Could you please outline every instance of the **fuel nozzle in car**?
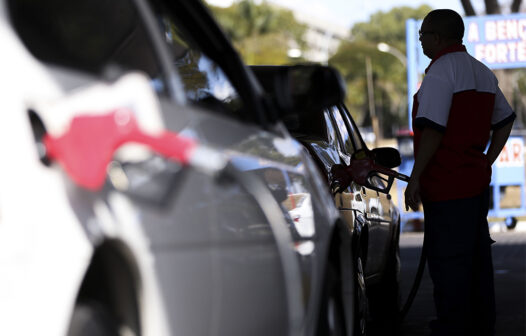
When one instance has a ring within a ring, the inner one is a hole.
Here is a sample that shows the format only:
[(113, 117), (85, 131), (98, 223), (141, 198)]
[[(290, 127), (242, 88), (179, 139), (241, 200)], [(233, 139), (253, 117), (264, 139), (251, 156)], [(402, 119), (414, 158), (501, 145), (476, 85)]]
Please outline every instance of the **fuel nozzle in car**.
[(385, 166), (378, 163), (373, 152), (362, 150), (354, 153), (348, 166), (339, 164), (335, 165), (331, 168), (331, 189), (334, 194), (346, 188), (353, 182), (379, 192), (385, 193), (389, 193), (395, 178), (404, 181), (409, 181), (409, 177)]
[(227, 162), (226, 158), (217, 151), (207, 147), (199, 145), (195, 140), (167, 131), (152, 135), (141, 130), (133, 113), (128, 109), (118, 109), (101, 115), (79, 115), (73, 118), (67, 131), (59, 136), (45, 135), (43, 141), (46, 151), (46, 155), (49, 160), (59, 162), (74, 182), (80, 186), (90, 190), (99, 190), (104, 184), (108, 167), (113, 158), (115, 153), (121, 146), (132, 143), (145, 146), (150, 150), (166, 158), (177, 162), (182, 165), (189, 165), (208, 174), (215, 174), (225, 167)]
[(109, 164), (117, 153), (127, 160), (138, 161), (145, 157), (144, 153), (155, 153), (169, 160), (174, 161), (183, 166), (191, 166), (202, 172), (209, 174), (219, 173), (227, 164), (226, 156), (213, 148), (200, 144), (195, 140), (167, 130), (164, 124), (158, 99), (148, 80), (142, 73), (128, 73), (113, 83), (101, 83), (81, 89), (52, 101), (32, 103), (33, 118), (40, 117), (45, 128), (36, 141), (42, 147), (40, 151), (42, 162), (58, 162), (73, 181), (82, 187), (91, 190), (98, 190), (104, 185)]

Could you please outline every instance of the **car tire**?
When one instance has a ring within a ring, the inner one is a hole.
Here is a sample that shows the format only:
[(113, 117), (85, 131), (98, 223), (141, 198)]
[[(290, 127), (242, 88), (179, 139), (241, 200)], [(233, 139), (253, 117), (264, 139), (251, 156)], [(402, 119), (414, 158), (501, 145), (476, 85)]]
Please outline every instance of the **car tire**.
[(368, 299), (366, 291), (364, 269), (361, 255), (355, 259), (354, 266), (354, 279), (353, 277), (354, 285), (354, 317), (353, 336), (362, 336), (367, 334), (367, 327), (368, 305)]
[(400, 253), (399, 244), (400, 230), (398, 225), (387, 262), (384, 275), (380, 283), (368, 287), (368, 292), (369, 310), (372, 322), (375, 329), (379, 329), (378, 333), (384, 335), (398, 335), (400, 331), (400, 293), (399, 289), (400, 267)]
[(96, 302), (78, 302), (75, 307), (72, 316), (67, 336), (89, 336), (93, 335), (102, 336), (119, 336), (118, 325), (107, 309), (102, 305)]
[(508, 230), (512, 230), (516, 228), (517, 222), (518, 222), (516, 217), (510, 216), (508, 217), (506, 217), (505, 222), (506, 227)]

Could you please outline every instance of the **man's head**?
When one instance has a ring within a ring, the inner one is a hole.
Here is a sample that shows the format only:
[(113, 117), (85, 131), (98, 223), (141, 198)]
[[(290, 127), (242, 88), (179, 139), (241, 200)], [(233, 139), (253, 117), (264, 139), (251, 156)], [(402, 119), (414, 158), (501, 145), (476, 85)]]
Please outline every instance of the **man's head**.
[(461, 44), (464, 33), (464, 24), (460, 15), (455, 11), (448, 9), (438, 9), (430, 12), (423, 20), (419, 34), (422, 47), (425, 55), (432, 59), (443, 49), (454, 44)]

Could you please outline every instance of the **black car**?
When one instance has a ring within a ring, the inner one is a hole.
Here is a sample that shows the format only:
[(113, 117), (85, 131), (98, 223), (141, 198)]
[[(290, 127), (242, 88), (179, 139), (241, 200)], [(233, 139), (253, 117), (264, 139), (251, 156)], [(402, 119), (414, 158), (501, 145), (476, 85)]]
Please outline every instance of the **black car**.
[[(398, 208), (393, 204), (389, 191), (394, 178), (401, 176), (390, 169), (400, 165), (400, 155), (396, 149), (386, 148), (368, 149), (354, 121), (343, 102), (321, 109), (309, 108), (313, 101), (303, 99), (303, 106), (292, 111), (282, 111), (282, 117), (289, 131), (308, 151), (315, 161), (320, 173), (325, 177), (326, 187), (333, 193), (334, 201), (346, 223), (353, 240), (353, 261), (356, 277), (355, 313), (363, 332), (365, 322), (368, 317), (386, 327), (387, 330), (394, 330), (399, 306), (399, 271), (400, 267), (399, 250), (400, 216)], [(294, 66), (255, 66), (251, 67), (265, 89), (275, 101), (283, 100), (281, 89), (287, 87), (301, 91), (301, 85), (307, 78), (297, 74), (309, 71), (304, 65)], [(317, 95), (328, 97), (334, 96), (341, 80), (337, 72), (333, 69), (333, 86), (319, 85)], [(322, 83), (322, 77), (315, 79)]]

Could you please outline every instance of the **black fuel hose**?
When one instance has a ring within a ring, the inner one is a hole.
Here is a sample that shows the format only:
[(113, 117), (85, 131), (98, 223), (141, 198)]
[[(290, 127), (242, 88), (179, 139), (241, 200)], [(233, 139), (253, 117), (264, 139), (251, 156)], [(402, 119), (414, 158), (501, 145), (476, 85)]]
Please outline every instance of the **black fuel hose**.
[(424, 239), (421, 253), (417, 271), (414, 281), (407, 299), (401, 310), (399, 314), (399, 322), (402, 322), (405, 318), (415, 298), (419, 288), (424, 271), (426, 262), (426, 245), (425, 232), (424, 235)]
[[(402, 322), (405, 318), (415, 298), (419, 288), (424, 273), (427, 256), (426, 255), (426, 247), (425, 230), (424, 232), (424, 238), (418, 266), (414, 281), (409, 294), (399, 314), (399, 322)], [(395, 178), (396, 178), (405, 182), (409, 182), (409, 176), (402, 174), (396, 172)]]

